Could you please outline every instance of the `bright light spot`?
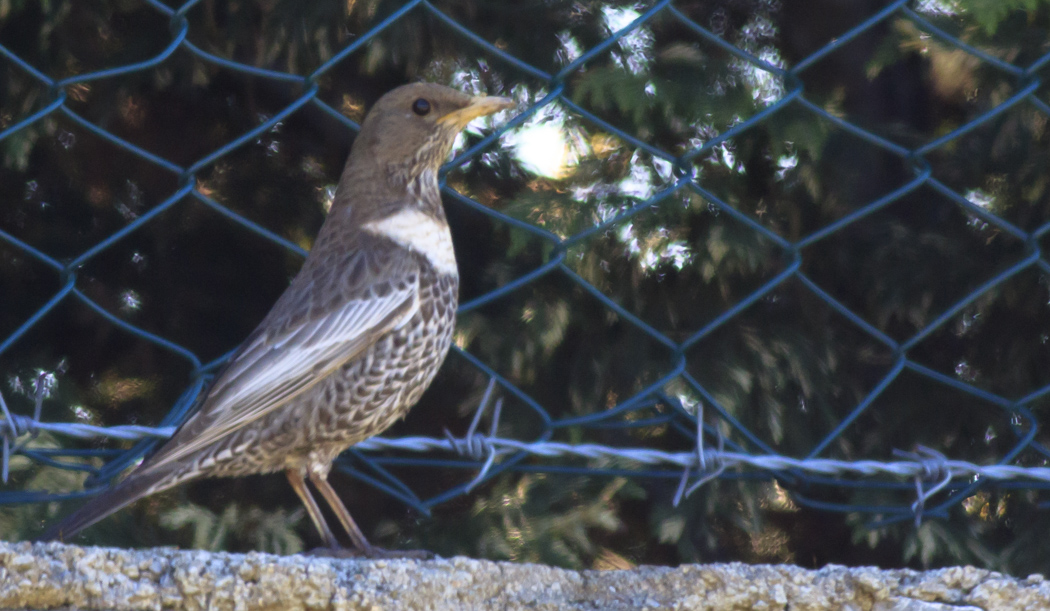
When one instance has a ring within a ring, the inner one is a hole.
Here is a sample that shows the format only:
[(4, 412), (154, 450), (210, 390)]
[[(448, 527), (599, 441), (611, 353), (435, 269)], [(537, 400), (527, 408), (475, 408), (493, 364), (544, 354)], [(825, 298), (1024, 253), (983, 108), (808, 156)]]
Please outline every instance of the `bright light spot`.
[(141, 309), (141, 299), (136, 291), (128, 289), (123, 292), (120, 296), (121, 305), (120, 309), (125, 313), (129, 313)]
[[(783, 80), (777, 75), (755, 65), (748, 63), (743, 72), (745, 80), (752, 88), (752, 98), (764, 106), (772, 104), (781, 99), (784, 94)], [(774, 66), (784, 68), (783, 61), (775, 50), (767, 50), (760, 55), (761, 59)]]
[(503, 136), (503, 146), (513, 150), (513, 155), (525, 171), (552, 179), (561, 179), (571, 174), (581, 158), (589, 156), (592, 152), (585, 133), (569, 122), (569, 116), (556, 104), (549, 104), (543, 108), (519, 129), (508, 132)]
[(646, 199), (650, 197), (655, 190), (652, 178), (652, 173), (648, 167), (641, 162), (638, 151), (631, 158), (630, 174), (618, 183), (620, 193), (627, 196), (635, 197), (639, 199)]
[(641, 14), (633, 8), (620, 8), (607, 6), (602, 8), (602, 12), (607, 26), (611, 33), (615, 33), (625, 28), (638, 18)]
[(457, 329), (454, 333), (453, 342), (458, 348), (466, 350), (468, 346), (470, 341), (470, 335), (462, 329)]
[(789, 156), (786, 155), (781, 157), (777, 161), (778, 168), (776, 175), (777, 180), (784, 180), (787, 174), (797, 166), (798, 162), (798, 157), (797, 153)]
[(523, 128), (509, 137), (508, 142), (515, 150), (515, 157), (525, 170), (538, 175), (554, 179), (563, 178), (568, 174), (569, 166), (575, 164), (564, 131), (564, 125), (548, 122)]
[(90, 423), (93, 419), (91, 412), (86, 409), (80, 405), (72, 405), (70, 406), (74, 413), (76, 420), (86, 423)]
[(653, 166), (657, 174), (663, 181), (668, 182), (672, 180), (673, 167), (671, 162), (661, 158), (655, 157), (652, 160)]
[(995, 200), (995, 197), (980, 190), (972, 190), (966, 193), (965, 198), (972, 203), (982, 208), (987, 209), (991, 207)]
[(618, 227), (617, 236), (620, 241), (625, 244), (629, 253), (636, 256), (641, 250), (637, 239), (634, 235), (632, 222)]
[(599, 223), (604, 223), (615, 217), (620, 211), (618, 207), (599, 202), (595, 209), (595, 214)]
[(955, 372), (958, 377), (968, 382), (972, 382), (977, 379), (978, 372), (966, 360), (962, 360), (956, 364)]
[(38, 369), (35, 382), (35, 387), (34, 392), (43, 398), (49, 398), (57, 385), (57, 378), (53, 372)]
[(557, 39), (562, 46), (562, 49), (556, 52), (556, 58), (563, 64), (568, 64), (575, 60), (581, 55), (582, 51), (580, 45), (570, 33), (566, 31), (556, 35)]
[(736, 169), (736, 163), (735, 156), (727, 143), (722, 143), (716, 150), (722, 158), (723, 165), (725, 165), (728, 169), (732, 170)]
[(319, 190), (319, 196), (320, 202), (326, 214), (331, 210), (337, 190), (337, 185), (333, 184), (329, 184)]
[(689, 244), (680, 240), (667, 242), (662, 250), (657, 251), (657, 256), (661, 262), (669, 264), (679, 271), (692, 262), (694, 256)]
[(920, 0), (915, 8), (916, 12), (934, 16), (942, 16), (949, 17), (956, 16), (959, 11), (959, 4), (958, 0)]
[(651, 236), (650, 243), (639, 254), (639, 266), (647, 272), (657, 271), (661, 266), (668, 265), (679, 271), (691, 263), (694, 257), (689, 245), (680, 240), (668, 241), (665, 236)]
[[(732, 61), (732, 69), (740, 74), (744, 82), (751, 90), (752, 99), (763, 106), (768, 106), (783, 98), (784, 88), (782, 77), (764, 67), (739, 58)], [(742, 29), (742, 48), (767, 64), (784, 70), (787, 66), (776, 48), (763, 44), (762, 41), (767, 41), (776, 37), (776, 25), (763, 15), (756, 15)]]
[(681, 404), (684, 410), (691, 415), (698, 416), (702, 407), (702, 403), (689, 393), (680, 391), (675, 392), (675, 396)]
[[(624, 55), (626, 66), (632, 74), (640, 74), (648, 68), (651, 58), (651, 50), (653, 42), (653, 34), (640, 25), (618, 40), (618, 44)], [(602, 11), (606, 26), (612, 34), (624, 29), (641, 16), (639, 11), (632, 8), (603, 7)]]
[[(450, 159), (455, 159), (465, 148), (466, 139), (465, 132), (470, 131), (477, 133), (470, 123), (469, 125), (456, 135), (454, 141), (449, 158)], [(460, 167), (469, 167), (468, 165)]]
[[(604, 192), (603, 185), (597, 182), (595, 183), (572, 187), (572, 196), (576, 201), (583, 202), (587, 201), (593, 197), (598, 197), (603, 190)], [(599, 214), (604, 204), (599, 204)]]

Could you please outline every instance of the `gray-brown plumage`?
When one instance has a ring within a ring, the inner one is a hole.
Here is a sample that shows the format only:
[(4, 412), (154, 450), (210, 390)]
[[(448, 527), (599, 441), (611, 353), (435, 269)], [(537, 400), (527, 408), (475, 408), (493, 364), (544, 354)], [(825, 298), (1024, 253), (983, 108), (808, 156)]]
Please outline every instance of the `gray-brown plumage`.
[(429, 385), (450, 347), (458, 296), (458, 275), (449, 231), (438, 190), (437, 169), (449, 154), (456, 135), (473, 119), (514, 105), (504, 98), (470, 96), (443, 86), (422, 83), (402, 86), (384, 95), (368, 114), (353, 145), (328, 216), (304, 265), (274, 306), (210, 387), (197, 412), (156, 452), (120, 482), (47, 531), (40, 539), (65, 539), (138, 499), (198, 477), (223, 477), (284, 471), (328, 546), (338, 546), (304, 480), (309, 479), (333, 509), (360, 553), (374, 552), (326, 480), (333, 460), (349, 446), (383, 431), (406, 413)]

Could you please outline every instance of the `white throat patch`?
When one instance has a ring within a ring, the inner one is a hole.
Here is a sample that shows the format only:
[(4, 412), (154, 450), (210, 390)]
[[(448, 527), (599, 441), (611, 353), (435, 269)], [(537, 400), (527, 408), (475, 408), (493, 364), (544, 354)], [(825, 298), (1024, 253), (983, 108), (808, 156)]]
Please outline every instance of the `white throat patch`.
[(404, 209), (392, 215), (366, 224), (361, 229), (374, 235), (385, 237), (409, 249), (426, 257), (439, 273), (458, 275), (451, 235), (447, 224), (440, 223), (432, 217), (419, 210), (413, 209)]

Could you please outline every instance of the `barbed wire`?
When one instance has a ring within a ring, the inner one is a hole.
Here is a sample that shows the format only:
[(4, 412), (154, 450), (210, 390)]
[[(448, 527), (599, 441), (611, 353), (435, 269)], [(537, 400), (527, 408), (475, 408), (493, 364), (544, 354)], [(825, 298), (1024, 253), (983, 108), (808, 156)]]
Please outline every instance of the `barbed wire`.
[[(674, 507), (702, 486), (731, 469), (750, 468), (774, 475), (791, 471), (827, 476), (856, 476), (867, 477), (885, 475), (914, 481), (917, 499), (912, 506), (917, 526), (921, 521), (925, 503), (955, 480), (1028, 480), (1050, 484), (1050, 467), (1027, 467), (1012, 465), (981, 465), (959, 460), (951, 460), (936, 450), (921, 446), (913, 452), (895, 451), (895, 455), (908, 460), (891, 461), (796, 458), (779, 455), (757, 455), (723, 450), (721, 435), (718, 449), (704, 448), (702, 405), (698, 415), (697, 446), (694, 451), (672, 452), (647, 448), (613, 447), (597, 444), (573, 444), (550, 441), (528, 442), (497, 437), (502, 399), (496, 400), (489, 435), (479, 434), (477, 428), (495, 389), (495, 380), (491, 380), (465, 436), (457, 439), (446, 429), (444, 438), (417, 436), (395, 438), (375, 437), (360, 442), (353, 447), (358, 451), (447, 452), (482, 462), (478, 474), (464, 487), (468, 492), (487, 479), (499, 458), (520, 453), (541, 458), (578, 458), (599, 461), (627, 462), (644, 465), (669, 465), (682, 468), (681, 480), (673, 500)], [(3, 443), (3, 482), (7, 481), (11, 448), (15, 451), (26, 445), (13, 445), (18, 437), (27, 435), (33, 438), (42, 431), (84, 439), (98, 437), (126, 440), (149, 438), (165, 439), (173, 435), (177, 427), (153, 427), (134, 425), (104, 427), (80, 423), (47, 423), (8, 412), (0, 392), (0, 406), (5, 414), (0, 423), (0, 437)], [(695, 470), (696, 482), (688, 483)]]
[[(638, 16), (552, 73), (526, 63), (468, 29), (427, 0), (407, 1), (305, 76), (262, 68), (211, 54), (190, 41), (187, 14), (198, 0), (173, 8), (157, 0), (143, 2), (169, 20), (171, 39), (161, 51), (143, 61), (61, 78), (50, 77), (0, 43), (0, 55), (48, 92), (40, 107), (0, 130), (0, 142), (51, 116), (60, 116), (177, 178), (179, 185), (156, 206), (70, 260), (59, 260), (0, 228), (0, 241), (50, 269), (60, 280), (60, 288), (0, 343), (1, 355), (65, 301), (82, 303), (112, 326), (175, 354), (191, 366), (191, 384), (157, 427), (131, 425), (114, 427), (40, 421), (42, 403), (48, 394), (43, 371), (35, 383), (33, 416), (12, 414), (0, 394), (3, 477), (6, 482), (11, 454), (29, 452), (32, 439), (42, 431), (81, 438), (102, 436), (139, 442), (95, 473), (95, 481), (104, 481), (146, 454), (157, 440), (165, 438), (186, 418), (209, 376), (229, 355), (206, 364), (190, 349), (113, 314), (77, 286), (80, 268), (187, 198), (200, 203), (289, 252), (302, 255), (305, 249), (212, 199), (197, 183), (197, 173), (272, 129), (308, 104), (354, 132), (359, 125), (319, 98), (318, 79), (414, 10), (430, 15), (476, 47), (549, 86), (529, 107), (446, 164), (445, 171), (473, 160), (498, 139), (552, 103), (562, 106), (592, 125), (672, 166), (674, 179), (671, 185), (573, 235), (559, 236), (538, 225), (496, 211), (442, 183), (445, 196), (500, 223), (528, 233), (550, 247), (551, 255), (542, 265), (460, 305), (460, 313), (470, 312), (551, 275), (565, 278), (667, 351), (670, 364), (651, 384), (613, 406), (590, 414), (553, 421), (542, 405), (478, 357), (457, 346), (452, 351), (492, 381), (465, 438), (373, 438), (354, 447), (356, 451), (452, 452), (482, 463), (473, 481), (423, 502), (413, 497), (388, 474), (370, 482), (425, 511), (428, 507), (469, 490), (502, 469), (514, 468), (524, 456), (663, 465), (680, 469), (676, 503), (702, 485), (733, 470), (751, 469), (775, 476), (891, 477), (914, 485), (917, 500), (903, 513), (915, 517), (942, 512), (991, 481), (1050, 482), (1047, 467), (1010, 465), (1023, 450), (1050, 459), (1050, 451), (1035, 439), (1038, 421), (1028, 407), (1050, 393), (1046, 384), (1019, 398), (1008, 398), (932, 369), (908, 356), (910, 351), (985, 294), (1027, 270), (1050, 273), (1040, 242), (1050, 231), (1050, 220), (1027, 232), (972, 201), (935, 177), (927, 157), (1011, 109), (1024, 104), (1050, 117), (1050, 105), (1035, 94), (1045, 85), (1038, 72), (1050, 64), (1050, 52), (1025, 65), (1016, 65), (977, 49), (933, 24), (907, 0), (894, 1), (788, 68), (739, 48), (696, 22), (670, 0), (658, 0), (638, 9)], [(892, 364), (867, 393), (802, 459), (780, 456), (737, 420), (686, 368), (686, 352), (788, 281), (796, 281), (856, 329), (893, 353)], [(1024, 243), (1024, 252), (945, 309), (909, 337), (899, 341), (866, 320), (804, 272), (802, 250), (887, 207), (920, 187), (928, 187), (973, 217)], [(604, 293), (567, 264), (568, 250), (628, 221), (645, 210), (663, 205), (679, 192), (697, 196), (779, 249), (786, 264), (773, 277), (680, 341), (673, 340)], [(660, 14), (784, 85), (779, 98), (680, 154), (669, 153), (613, 125), (566, 96), (566, 79), (617, 43), (651, 23)], [(740, 136), (789, 106), (800, 108), (902, 161), (912, 174), (904, 184), (794, 242), (779, 235), (707, 188), (691, 163), (732, 139)], [(835, 114), (805, 98), (804, 75), (814, 64), (891, 18), (900, 18), (1014, 83), (1017, 90), (963, 125), (910, 149)], [(85, 119), (67, 104), (68, 88), (159, 67), (180, 49), (213, 66), (303, 88), (294, 100), (241, 135), (185, 166), (169, 161)], [(906, 371), (997, 406), (1009, 418), (1016, 441), (994, 466), (950, 459), (924, 446), (890, 461), (846, 461), (819, 457)], [(696, 448), (683, 452), (551, 441), (554, 429), (564, 426), (594, 426), (658, 400), (672, 406), (680, 417), (697, 426), (688, 432)], [(545, 418), (543, 433), (533, 442), (498, 437), (499, 400), (488, 436), (475, 432), (495, 385)], [(680, 382), (703, 399), (694, 414), (667, 396), (665, 388)], [(706, 404), (720, 423), (748, 441), (754, 452), (730, 444), (719, 427), (705, 424), (702, 409)], [(893, 507), (821, 503), (822, 509), (892, 513)], [(4, 490), (0, 502), (28, 502), (29, 497)], [(932, 509), (925, 508), (933, 496), (950, 488), (954, 492)], [(74, 469), (35, 449), (32, 459)], [(705, 437), (716, 440), (716, 449), (705, 448)], [(103, 455), (97, 449), (75, 455)], [(897, 514), (882, 523), (908, 518)], [(31, 500), (56, 498), (42, 493)], [(359, 477), (369, 477), (341, 464)]]

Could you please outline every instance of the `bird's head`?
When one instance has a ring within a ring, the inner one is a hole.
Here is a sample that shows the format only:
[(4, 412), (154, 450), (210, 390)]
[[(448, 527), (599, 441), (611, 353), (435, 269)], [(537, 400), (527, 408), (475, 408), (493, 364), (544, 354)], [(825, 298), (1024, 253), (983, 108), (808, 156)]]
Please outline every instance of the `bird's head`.
[(388, 172), (401, 175), (393, 178), (407, 181), (427, 170), (434, 172), (449, 155), (456, 136), (473, 119), (513, 107), (514, 102), (506, 98), (468, 95), (451, 88), (431, 83), (415, 83), (396, 88), (382, 96), (368, 113), (352, 148), (351, 163), (376, 164)]

